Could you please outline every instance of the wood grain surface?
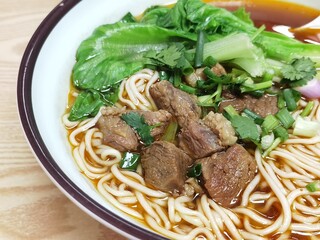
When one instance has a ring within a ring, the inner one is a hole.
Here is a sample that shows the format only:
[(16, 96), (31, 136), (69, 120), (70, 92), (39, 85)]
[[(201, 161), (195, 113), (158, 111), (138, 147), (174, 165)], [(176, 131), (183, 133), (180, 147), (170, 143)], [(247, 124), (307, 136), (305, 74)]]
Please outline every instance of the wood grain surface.
[(50, 181), (38, 164), (29, 147), (20, 124), (16, 103), (16, 93), (17, 77), (20, 61), (25, 48), (30, 38), (37, 27), (44, 18), (59, 2), (58, 0), (0, 0), (0, 240), (56, 239), (63, 240), (75, 239), (79, 240), (111, 239), (115, 240), (124, 238), (100, 224), (83, 212), (62, 194)]

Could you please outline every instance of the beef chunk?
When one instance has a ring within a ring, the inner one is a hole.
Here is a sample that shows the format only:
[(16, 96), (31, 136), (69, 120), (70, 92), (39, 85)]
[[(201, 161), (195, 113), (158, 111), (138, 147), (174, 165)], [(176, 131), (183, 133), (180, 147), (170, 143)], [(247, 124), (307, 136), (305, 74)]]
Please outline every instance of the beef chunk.
[[(203, 72), (205, 68), (199, 68), (194, 71), (196, 72), (194, 72), (189, 75), (185, 77), (185, 80), (190, 86), (195, 87), (196, 87), (198, 79), (199, 80), (206, 80), (207, 78), (207, 76)], [(223, 66), (218, 63), (212, 67), (211, 70), (215, 75), (220, 76), (227, 74)]]
[(268, 95), (266, 94), (259, 98), (256, 98), (250, 95), (246, 94), (239, 97), (230, 93), (231, 92), (224, 92), (223, 94), (224, 100), (220, 103), (219, 108), (219, 112), (222, 112), (224, 108), (228, 106), (228, 105), (232, 105), (238, 112), (240, 112), (247, 108), (263, 117), (265, 117), (270, 114), (274, 115), (278, 112), (277, 101), (277, 97), (275, 96)]
[(168, 112), (165, 110), (161, 110), (157, 111), (135, 111), (144, 117), (147, 124), (153, 126), (157, 126), (152, 129), (151, 134), (155, 139), (157, 139), (163, 135), (169, 123), (172, 118), (172, 115)]
[(203, 118), (204, 125), (205, 124), (218, 136), (221, 141), (222, 146), (230, 146), (236, 143), (237, 139), (234, 128), (232, 127), (231, 122), (226, 119), (223, 115), (219, 113), (215, 113), (211, 111)]
[(133, 151), (137, 150), (139, 143), (138, 139), (133, 129), (128, 125), (120, 118), (120, 114), (124, 112), (116, 108), (108, 108), (102, 112), (102, 115), (97, 122), (97, 126), (103, 134), (103, 138), (102, 142), (107, 145), (112, 147), (120, 151)]
[(188, 125), (183, 128), (182, 129), (178, 136), (179, 143), (179, 147), (187, 153), (194, 159), (202, 158), (210, 155), (216, 152), (221, 151), (225, 148), (221, 144), (220, 140), (216, 134), (212, 132), (210, 128), (201, 122), (201, 120), (196, 121), (190, 121)]
[(229, 148), (226, 152), (222, 152), (216, 153), (209, 157), (198, 160), (197, 163), (202, 163), (202, 178), (204, 186), (211, 198), (225, 207), (232, 207), (238, 200), (239, 194), (243, 191), (246, 186), (254, 177), (256, 169), (256, 163), (254, 158), (239, 144), (235, 144)]
[(150, 93), (158, 108), (166, 110), (176, 117), (178, 124), (182, 127), (186, 126), (189, 120), (199, 119), (201, 113), (201, 109), (196, 103), (196, 97), (191, 95), (176, 88), (168, 81), (161, 81), (151, 86)]
[(192, 159), (188, 155), (178, 148), (173, 144), (169, 142), (161, 141), (156, 141), (149, 147), (143, 150), (141, 158), (142, 167), (144, 172), (144, 178), (147, 184), (149, 184), (158, 189), (162, 191), (174, 193), (174, 194), (182, 192), (186, 177), (188, 166), (192, 165)]

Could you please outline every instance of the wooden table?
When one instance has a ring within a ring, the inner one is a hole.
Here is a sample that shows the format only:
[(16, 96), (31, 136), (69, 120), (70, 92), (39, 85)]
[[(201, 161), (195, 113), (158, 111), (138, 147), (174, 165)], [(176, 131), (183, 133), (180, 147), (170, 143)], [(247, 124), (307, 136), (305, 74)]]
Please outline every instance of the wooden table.
[(75, 239), (79, 240), (112, 239), (116, 240), (124, 238), (103, 226), (83, 212), (62, 194), (51, 182), (39, 166), (29, 147), (20, 124), (16, 103), (16, 86), (19, 64), (25, 48), (31, 36), (44, 17), (58, 4), (60, 0), (0, 0), (0, 7), (0, 240), (16, 240), (57, 239), (66, 240)]

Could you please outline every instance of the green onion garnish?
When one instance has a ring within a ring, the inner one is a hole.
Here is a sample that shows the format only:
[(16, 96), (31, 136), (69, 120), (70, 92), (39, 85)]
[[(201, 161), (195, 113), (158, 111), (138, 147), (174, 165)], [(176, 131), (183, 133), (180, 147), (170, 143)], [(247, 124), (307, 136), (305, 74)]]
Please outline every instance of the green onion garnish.
[(284, 127), (280, 126), (276, 127), (273, 131), (273, 132), (276, 138), (280, 138), (281, 139), (281, 143), (282, 142), (286, 141), (289, 137), (289, 135), (287, 131)]
[(197, 90), (198, 89), (189, 86), (185, 84), (180, 83), (182, 84), (179, 85), (179, 89), (190, 94), (196, 94)]
[(291, 89), (285, 89), (283, 92), (283, 96), (286, 103), (287, 109), (290, 111), (294, 111), (297, 107), (297, 105), (295, 99), (293, 95), (293, 91), (292, 93)]
[(306, 184), (306, 188), (309, 192), (313, 192), (320, 191), (320, 182), (319, 180), (314, 182), (308, 184), (307, 186)]
[(284, 108), (280, 110), (276, 114), (275, 116), (279, 119), (281, 123), (286, 129), (290, 128), (293, 124), (295, 120), (294, 119), (286, 108)]
[(211, 68), (217, 64), (217, 60), (212, 57), (213, 56), (208, 56), (204, 61), (204, 65), (207, 67)]
[(224, 114), (225, 112), (224, 116), (229, 120), (233, 118), (235, 116), (239, 115), (237, 111), (234, 109), (232, 105), (228, 105), (228, 106), (224, 108)]
[(243, 110), (243, 114), (244, 112), (249, 118), (253, 119), (256, 124), (260, 125), (262, 124), (264, 120), (261, 116), (250, 110), (246, 108), (246, 109)]
[(139, 163), (140, 161), (140, 155), (135, 153), (127, 152), (125, 152), (124, 155), (119, 164), (122, 169), (124, 169), (132, 171), (136, 171)]
[(314, 106), (314, 102), (313, 101), (309, 101), (308, 103), (300, 115), (300, 116), (304, 117), (308, 116), (311, 112)]
[(272, 115), (268, 115), (264, 120), (262, 124), (262, 128), (265, 133), (268, 134), (266, 133), (271, 133), (280, 123), (278, 119), (274, 116)]
[(203, 60), (204, 43), (205, 41), (205, 32), (203, 30), (199, 30), (201, 31), (198, 31), (196, 47), (195, 58), (195, 67), (199, 68), (200, 67), (202, 66)]

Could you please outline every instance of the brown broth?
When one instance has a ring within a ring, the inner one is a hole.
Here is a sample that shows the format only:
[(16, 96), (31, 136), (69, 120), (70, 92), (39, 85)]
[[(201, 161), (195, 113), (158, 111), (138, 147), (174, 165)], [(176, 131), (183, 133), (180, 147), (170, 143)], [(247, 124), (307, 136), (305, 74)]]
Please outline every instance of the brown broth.
[(300, 40), (306, 42), (320, 42), (320, 29), (307, 29), (304, 31), (295, 31), (291, 28), (296, 28), (304, 25), (320, 15), (320, 10), (318, 10), (301, 5), (273, 0), (257, 1), (252, 0), (236, 1), (229, 1), (226, 0), (222, 1), (205, 1), (216, 6), (217, 6), (226, 8), (231, 11), (235, 10), (239, 7), (244, 6), (245, 8), (250, 14), (256, 26), (259, 27), (265, 24), (266, 30), (278, 32), (283, 34)]

